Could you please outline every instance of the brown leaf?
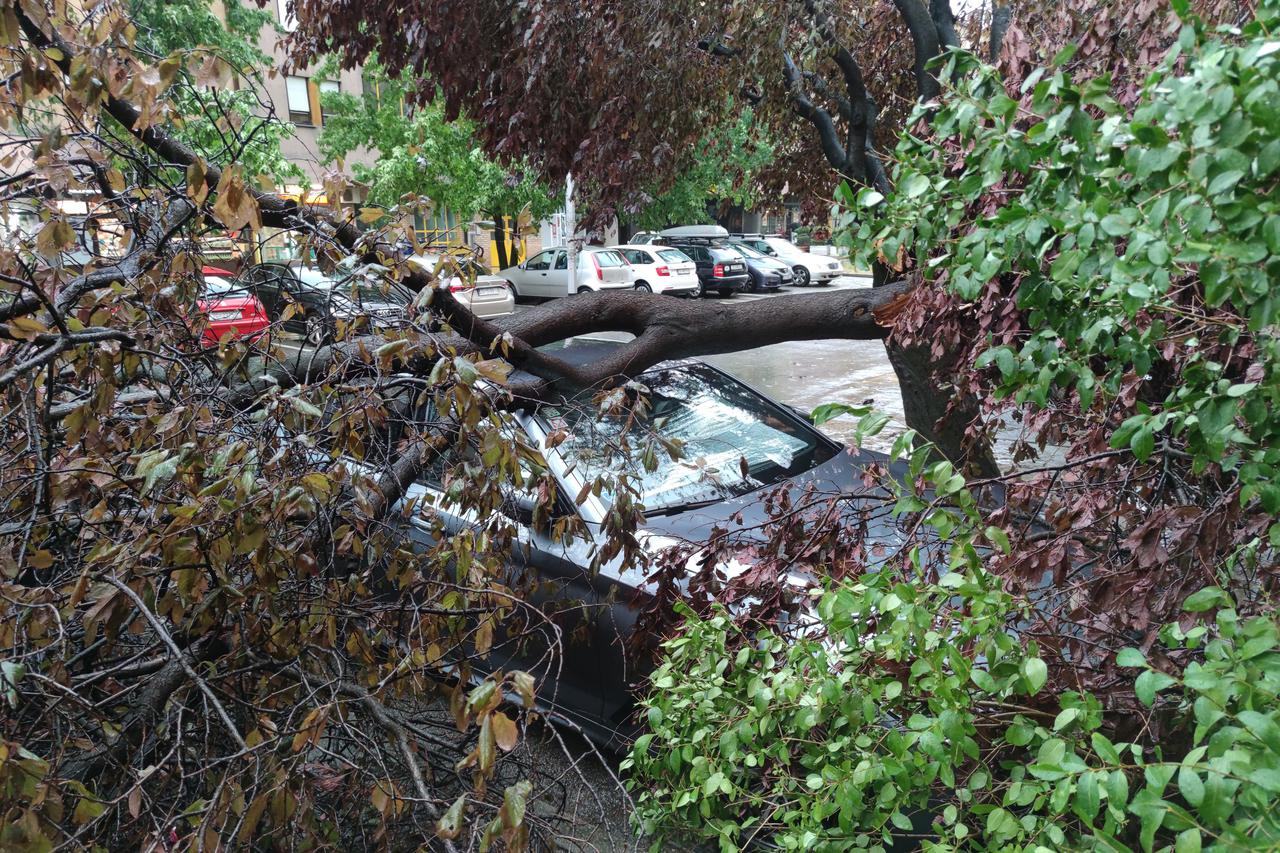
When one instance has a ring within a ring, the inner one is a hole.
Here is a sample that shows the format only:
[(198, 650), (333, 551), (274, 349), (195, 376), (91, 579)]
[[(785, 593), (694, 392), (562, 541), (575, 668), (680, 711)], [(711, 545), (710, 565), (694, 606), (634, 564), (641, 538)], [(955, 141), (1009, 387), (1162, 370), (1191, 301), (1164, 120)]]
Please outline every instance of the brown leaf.
[(519, 737), (518, 728), (515, 722), (506, 716), (503, 712), (495, 711), (492, 715), (492, 726), (495, 743), (505, 752), (509, 752), (517, 745)]

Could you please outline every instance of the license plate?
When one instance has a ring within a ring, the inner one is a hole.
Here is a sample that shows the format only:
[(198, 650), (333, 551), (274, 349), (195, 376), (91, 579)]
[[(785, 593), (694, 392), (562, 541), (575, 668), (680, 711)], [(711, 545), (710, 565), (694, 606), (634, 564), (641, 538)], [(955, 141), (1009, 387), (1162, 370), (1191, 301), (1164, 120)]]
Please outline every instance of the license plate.
[(493, 286), (491, 287), (482, 287), (477, 290), (477, 295), (481, 297), (493, 297), (503, 293), (506, 288)]
[(728, 270), (736, 272), (742, 270), (743, 266), (736, 264), (731, 264), (727, 266)]
[(227, 310), (223, 311), (214, 311), (210, 313), (210, 319), (219, 321), (239, 318), (242, 313), (238, 310)]

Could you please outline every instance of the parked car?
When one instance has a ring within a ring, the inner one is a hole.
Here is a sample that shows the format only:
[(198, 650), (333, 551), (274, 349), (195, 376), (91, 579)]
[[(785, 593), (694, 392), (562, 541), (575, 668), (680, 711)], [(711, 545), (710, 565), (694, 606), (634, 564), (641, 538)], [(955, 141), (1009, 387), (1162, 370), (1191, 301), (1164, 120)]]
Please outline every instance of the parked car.
[(700, 289), (696, 266), (693, 259), (677, 248), (658, 245), (627, 244), (612, 247), (623, 255), (632, 269), (634, 289), (662, 294), (681, 295), (696, 295)]
[[(251, 291), (261, 302), (272, 323), (279, 323), (284, 330), (302, 335), (310, 345), (319, 345), (333, 341), (340, 322), (361, 330), (384, 331), (402, 328), (409, 323), (409, 309), (415, 294), (385, 275), (385, 269), (373, 265), (328, 273), (297, 261), (264, 263), (248, 267), (237, 280), (238, 286)], [(290, 305), (298, 306), (291, 312), (287, 310)]]
[(790, 266), (784, 262), (761, 253), (745, 244), (729, 241), (726, 246), (741, 255), (747, 265), (751, 280), (751, 290), (756, 291), (775, 290), (794, 283), (794, 274)]
[[(536, 636), (518, 648), (497, 637), (486, 665), (494, 670), (524, 669), (538, 676), (544, 712), (573, 722), (598, 742), (618, 744), (630, 738), (635, 689), (643, 689), (647, 664), (623, 653), (641, 614), (652, 602), (653, 584), (644, 571), (619, 557), (593, 568), (595, 550), (607, 536), (606, 521), (613, 498), (607, 489), (598, 495), (582, 488), (601, 474), (631, 471), (645, 509), (645, 520), (637, 534), (653, 555), (681, 542), (706, 542), (717, 527), (751, 531), (768, 521), (765, 494), (779, 487), (851, 495), (862, 493), (864, 468), (885, 458), (877, 453), (848, 449), (828, 438), (800, 415), (703, 362), (685, 361), (661, 364), (638, 377), (651, 394), (650, 424), (660, 422), (663, 436), (683, 442), (683, 459), (674, 461), (664, 454), (652, 472), (631, 464), (616, 449), (625, 442), (641, 447), (648, 427), (633, 418), (597, 420), (595, 406), (549, 406), (513, 412), (510, 427), (541, 452), (547, 471), (556, 481), (560, 504), (547, 524), (533, 524), (533, 496), (515, 491), (500, 511), (518, 527), (519, 544), (509, 553), (511, 580), (534, 573), (539, 582), (530, 603), (556, 612), (565, 640), (559, 660), (550, 660)], [(447, 536), (488, 523), (450, 500), (447, 479), (457, 457), (439, 463), (406, 491), (403, 523), (417, 551), (433, 546), (437, 520)], [(553, 538), (551, 529), (556, 520), (576, 516), (583, 524), (587, 537), (567, 541)], [(585, 364), (601, 357), (603, 343), (556, 350), (559, 357)], [(872, 521), (872, 535), (892, 537), (891, 520)], [(402, 434), (381, 437), (392, 460)], [(852, 519), (860, 510), (858, 497), (841, 502)], [(435, 416), (426, 401), (416, 416), (428, 421)], [(733, 561), (723, 569), (731, 574), (746, 569)]]
[[(479, 262), (469, 255), (451, 255), (445, 262), (454, 265), (461, 274), (450, 275), (447, 281), (449, 290), (457, 301), (478, 317), (487, 319), (514, 313), (515, 307), (514, 295), (503, 278), (489, 273)], [(440, 265), (440, 255), (426, 254), (410, 256), (407, 261), (434, 275), (439, 268), (441, 275), (445, 275), (448, 269)]]
[(221, 268), (206, 266), (202, 268), (199, 310), (207, 317), (207, 324), (201, 340), (205, 346), (215, 346), (229, 332), (233, 338), (251, 339), (261, 335), (272, 323), (260, 300), (251, 292), (235, 282), (235, 274)]
[(745, 290), (751, 285), (752, 280), (745, 257), (724, 244), (728, 232), (720, 226), (710, 225), (682, 226), (665, 229), (656, 238), (658, 245), (675, 246), (695, 261), (701, 285), (700, 295), (705, 295), (709, 290), (714, 290), (723, 297)]
[(730, 237), (736, 242), (743, 243), (760, 252), (785, 262), (792, 267), (796, 286), (807, 286), (812, 283), (825, 284), (844, 274), (843, 269), (838, 260), (809, 253), (783, 237), (757, 234), (735, 234)]
[[(516, 297), (565, 297), (570, 291), (568, 277), (568, 251), (565, 246), (545, 249), (524, 262), (501, 270), (497, 275), (507, 282)], [(582, 248), (577, 257), (574, 292), (578, 293), (633, 287), (632, 273), (623, 255), (613, 249), (596, 246), (587, 246)]]

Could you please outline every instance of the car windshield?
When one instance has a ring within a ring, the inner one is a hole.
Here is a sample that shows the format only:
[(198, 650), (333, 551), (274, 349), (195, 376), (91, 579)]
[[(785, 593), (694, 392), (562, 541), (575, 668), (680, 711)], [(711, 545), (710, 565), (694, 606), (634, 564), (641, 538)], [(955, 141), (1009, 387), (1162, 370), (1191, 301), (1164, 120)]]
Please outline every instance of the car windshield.
[(233, 294), (241, 295), (246, 292), (244, 287), (223, 276), (215, 275), (203, 275), (204, 293), (209, 296), (219, 297), (228, 296)]
[(412, 293), (400, 285), (389, 281), (378, 282), (362, 277), (347, 277), (335, 279), (318, 270), (306, 268), (296, 270), (304, 286), (318, 290), (330, 291), (339, 296), (349, 299), (353, 298), (362, 305), (371, 304), (388, 304), (406, 306), (414, 299)]
[(692, 260), (684, 253), (677, 249), (666, 249), (658, 251), (658, 256), (663, 260), (674, 263), (688, 262)]
[(477, 260), (470, 256), (454, 255), (447, 258), (445, 264), (441, 265), (439, 256), (429, 255), (413, 256), (410, 260), (429, 272), (434, 274), (439, 264), (441, 275), (456, 274), (460, 270), (463, 276), (470, 278), (489, 274), (488, 270), (481, 265)]
[(724, 246), (717, 246), (709, 248), (713, 259), (721, 261), (742, 261), (745, 256), (735, 251), (732, 247)]
[(747, 257), (758, 260), (763, 259), (770, 259), (768, 256), (745, 243), (734, 243), (732, 247)]
[[(798, 423), (780, 408), (739, 383), (701, 364), (654, 370), (639, 380), (649, 388), (651, 407), (645, 419), (606, 416), (602, 419), (591, 408), (543, 407), (542, 414), (551, 429), (564, 429), (569, 435), (558, 449), (587, 482), (629, 471), (647, 514), (664, 514), (739, 496), (783, 481), (829, 459), (834, 452), (818, 434)], [(634, 455), (653, 432), (682, 445), (681, 459), (672, 460), (666, 452), (658, 451), (654, 471), (646, 471), (629, 458), (622, 445), (628, 445)]]

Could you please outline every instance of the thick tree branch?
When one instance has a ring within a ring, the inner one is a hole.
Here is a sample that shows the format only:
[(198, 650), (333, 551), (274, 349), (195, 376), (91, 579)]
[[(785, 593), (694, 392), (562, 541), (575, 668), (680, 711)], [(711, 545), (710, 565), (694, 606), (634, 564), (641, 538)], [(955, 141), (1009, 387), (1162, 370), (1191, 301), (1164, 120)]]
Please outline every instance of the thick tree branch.
[(993, 65), (998, 63), (1004, 39), (1012, 19), (1012, 8), (1006, 3), (996, 3), (993, 7), (988, 50), (988, 62)]
[(955, 20), (951, 7), (950, 0), (930, 0), (930, 14), (935, 26), (941, 49), (957, 48), (961, 45), (955, 28)]
[(823, 152), (832, 167), (842, 173), (848, 168), (845, 147), (842, 143), (831, 116), (826, 110), (818, 106), (805, 94), (799, 70), (789, 54), (783, 53), (784, 77), (789, 97), (796, 112), (813, 124), (818, 133)]
[(894, 0), (894, 4), (907, 26), (912, 38), (914, 49), (914, 73), (917, 85), (917, 92), (920, 99), (927, 102), (936, 99), (941, 93), (940, 83), (928, 68), (928, 64), (939, 54), (941, 48), (937, 27), (928, 9), (923, 5), (922, 0)]
[(835, 91), (819, 73), (807, 71), (802, 76), (812, 86), (815, 93), (820, 97), (835, 103), (841, 117), (848, 122), (853, 120), (853, 108), (848, 98)]

